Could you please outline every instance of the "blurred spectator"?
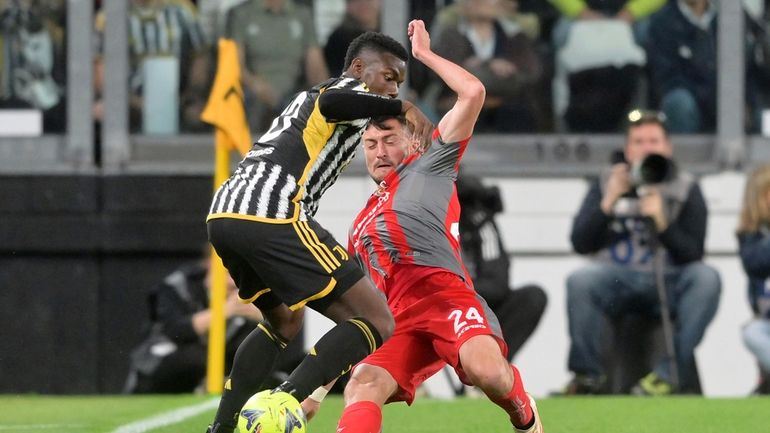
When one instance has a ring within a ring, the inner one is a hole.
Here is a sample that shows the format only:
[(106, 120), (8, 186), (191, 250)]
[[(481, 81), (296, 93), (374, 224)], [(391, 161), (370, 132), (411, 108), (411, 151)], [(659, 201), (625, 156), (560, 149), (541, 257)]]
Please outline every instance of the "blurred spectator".
[(770, 333), (770, 165), (763, 165), (753, 171), (748, 178), (744, 192), (744, 199), (737, 234), (739, 243), (741, 260), (749, 281), (748, 289), (749, 301), (755, 316), (743, 329), (743, 339), (746, 346), (756, 357), (760, 367), (760, 382), (754, 393), (761, 394), (770, 394)]
[[(475, 128), (476, 132), (534, 132), (539, 124), (537, 103), (532, 91), (542, 74), (542, 65), (531, 39), (522, 31), (521, 26), (506, 18), (500, 0), (459, 0), (459, 16), (455, 26), (445, 28), (433, 42), (435, 52), (467, 69), (482, 81), (486, 89), (486, 101)], [(455, 96), (444, 84), (440, 89), (436, 103), (436, 110), (441, 116), (453, 105)], [(437, 20), (449, 23), (449, 18)]]
[[(130, 123), (132, 131), (142, 130), (143, 117), (150, 113), (143, 113), (145, 80), (148, 73), (145, 69), (146, 62), (162, 58), (175, 60), (179, 86), (178, 101), (166, 101), (178, 107), (181, 130), (194, 131), (207, 128), (200, 118), (207, 96), (210, 79), (209, 44), (202, 31), (195, 7), (189, 0), (131, 0), (128, 12), (129, 49)], [(104, 70), (104, 63), (101, 55), (97, 55), (95, 78), (97, 101), (94, 108), (94, 115), (98, 122), (104, 117), (102, 97)], [(100, 12), (96, 18), (96, 29), (102, 41), (106, 26), (104, 13)], [(167, 79), (154, 75), (153, 80)]]
[(566, 393), (597, 393), (605, 391), (606, 374), (602, 361), (602, 335), (606, 319), (621, 318), (632, 312), (653, 318), (660, 317), (660, 303), (657, 289), (654, 259), (656, 252), (664, 254), (663, 274), (672, 318), (675, 322), (674, 341), (680, 388), (676, 391), (672, 385), (668, 358), (661, 359), (650, 374), (641, 379), (634, 392), (657, 395), (675, 392), (696, 392), (698, 381), (694, 352), (717, 309), (721, 288), (720, 276), (715, 270), (702, 262), (707, 218), (707, 208), (700, 189), (694, 177), (670, 164), (660, 173), (663, 180), (657, 183), (643, 183), (638, 178), (639, 164), (650, 155), (657, 154), (670, 159), (673, 151), (659, 113), (637, 113), (627, 131), (624, 155), (625, 161), (616, 163), (592, 184), (573, 223), (571, 240), (576, 253), (593, 255), (593, 262), (569, 275), (567, 282), (567, 299), (569, 330), (571, 341), (568, 366), (575, 375)]
[[(200, 385), (206, 374), (208, 346), (207, 341), (211, 318), (209, 307), (210, 282), (209, 261), (208, 257), (199, 262), (181, 267), (164, 278), (163, 282), (153, 289), (148, 298), (151, 326), (147, 337), (131, 354), (131, 366), (125, 392), (134, 393), (180, 393), (191, 392)], [(227, 296), (224, 313), (226, 317), (226, 372), (230, 369), (238, 345), (257, 325), (262, 318), (260, 311), (252, 304), (239, 302), (236, 285), (228, 275)]]
[(567, 43), (572, 23), (576, 20), (597, 20), (616, 19), (624, 21), (634, 27), (634, 32), (640, 45), (645, 45), (647, 34), (647, 25), (644, 18), (664, 6), (667, 0), (549, 0), (561, 13), (563, 18), (556, 26), (552, 34), (554, 45), (557, 49)]
[(66, 8), (61, 0), (46, 1), (40, 0), (1, 0), (0, 8), (0, 108), (33, 108), (43, 111), (43, 131), (49, 133), (65, 132), (66, 127), (65, 102), (66, 65), (65, 38)]
[(459, 201), (462, 209), (459, 223), (461, 248), (464, 262), (477, 292), (482, 296), (498, 318), (509, 352), (507, 361), (511, 361), (536, 328), (544, 312), (547, 302), (547, 296), (541, 287), (532, 284), (511, 290), (509, 283), (510, 259), (505, 249), (494, 216), (504, 210), (498, 187), (486, 187), (478, 177), (465, 174), (461, 171), (456, 182)]
[(224, 35), (226, 23), (227, 15), (230, 9), (246, 1), (247, 0), (197, 0), (197, 4), (200, 16), (201, 26), (209, 41), (215, 42), (219, 38)]
[(231, 9), (228, 15), (226, 35), (238, 44), (241, 63), (242, 77), (250, 126), (253, 132), (265, 131), (274, 117), (278, 114), (277, 110), (286, 105), (288, 99), (300, 88), (314, 85), (328, 78), (329, 74), (320, 48), (317, 41), (311, 13), (308, 9), (289, 0), (250, 0)]
[(557, 57), (554, 85), (554, 112), (558, 131), (614, 133), (622, 127), (623, 113), (627, 112), (638, 95), (639, 80), (645, 61), (643, 49), (649, 22), (646, 17), (664, 5), (667, 0), (549, 0), (562, 15), (552, 31), (553, 46)]
[(518, 9), (524, 14), (533, 14), (537, 17), (539, 30), (539, 40), (546, 43), (550, 46), (552, 38), (551, 39), (552, 30), (561, 14), (550, 2), (541, 0), (518, 0)]
[[(717, 3), (709, 0), (676, 0), (651, 17), (650, 24), (649, 44), (647, 51), (651, 77), (651, 90), (661, 109), (668, 116), (671, 133), (699, 133), (712, 132), (716, 129), (717, 92)], [(761, 18), (746, 13), (746, 98), (747, 126), (751, 132), (759, 131), (759, 110), (765, 102), (762, 90), (767, 89), (770, 82), (770, 38)]]
[(330, 35), (324, 48), (324, 56), (330, 72), (334, 76), (339, 76), (342, 72), (347, 49), (354, 38), (367, 31), (379, 31), (380, 25), (381, 0), (345, 0), (346, 5), (345, 14), (341, 23), (333, 31)]
[[(514, 23), (519, 26), (521, 31), (528, 37), (533, 40), (539, 39), (540, 34), (540, 25), (538, 16), (531, 13), (521, 13), (519, 10), (519, 0), (499, 0), (499, 14), (502, 19)], [(432, 28), (431, 34), (434, 39), (438, 38), (445, 29), (457, 28), (463, 16), (462, 5), (458, 2), (443, 8), (437, 16)]]
[(693, 133), (713, 131), (716, 125), (717, 47), (717, 6), (709, 0), (676, 0), (671, 2), (651, 18), (648, 50), (648, 61), (652, 78), (651, 82), (652, 90), (660, 102), (660, 107), (667, 117), (671, 133)]
[[(756, 133), (762, 131), (762, 110), (770, 110), (770, 0), (744, 0), (746, 15), (746, 23), (748, 42), (748, 56), (746, 92), (748, 103), (753, 110), (749, 116), (747, 124), (748, 133)], [(765, 127), (770, 131), (770, 124)]]
[(556, 55), (554, 83), (554, 110), (558, 129), (573, 132), (615, 133), (620, 129), (624, 120), (623, 113), (627, 112), (637, 95), (640, 75), (645, 62), (645, 52), (635, 41), (629, 26), (623, 20), (583, 20), (572, 24), (569, 38), (566, 44), (557, 51)]

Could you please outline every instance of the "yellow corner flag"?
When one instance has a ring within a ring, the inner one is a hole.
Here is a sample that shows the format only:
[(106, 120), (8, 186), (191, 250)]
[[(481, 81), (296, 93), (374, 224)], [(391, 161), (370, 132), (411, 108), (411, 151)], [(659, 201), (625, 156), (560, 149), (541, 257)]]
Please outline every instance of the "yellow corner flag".
[(201, 116), (202, 120), (216, 127), (217, 132), (224, 132), (224, 137), (216, 136), (216, 147), (223, 146), (230, 150), (237, 150), (244, 156), (251, 148), (251, 137), (244, 109), (244, 100), (240, 77), (240, 70), (236, 43), (232, 40), (226, 39), (220, 39), (218, 43), (218, 65), (215, 80), (206, 106)]
[[(220, 39), (218, 46), (218, 63), (216, 77), (206, 106), (201, 116), (202, 120), (215, 126), (215, 156), (214, 191), (230, 176), (230, 152), (236, 150), (242, 155), (246, 154), (251, 146), (251, 137), (245, 114), (243, 93), (241, 85), (237, 46), (233, 40)], [(224, 377), (225, 327), (224, 309), (226, 297), (226, 271), (220, 259), (212, 249), (211, 262), (211, 288), (210, 301), (211, 323), (209, 328), (207, 374), (207, 389), (209, 393), (222, 393)]]

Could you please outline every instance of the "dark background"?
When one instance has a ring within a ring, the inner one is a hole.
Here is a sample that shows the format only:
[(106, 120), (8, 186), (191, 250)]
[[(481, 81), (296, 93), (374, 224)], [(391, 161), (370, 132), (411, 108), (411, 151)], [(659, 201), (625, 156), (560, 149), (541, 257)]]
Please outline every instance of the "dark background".
[(141, 340), (148, 318), (145, 298), (149, 289), (177, 266), (199, 257), (206, 241), (205, 218), (213, 189), (211, 178), (206, 176), (90, 175), (76, 176), (0, 176), (0, 334), (0, 393), (90, 394), (121, 392), (128, 369), (128, 353)]

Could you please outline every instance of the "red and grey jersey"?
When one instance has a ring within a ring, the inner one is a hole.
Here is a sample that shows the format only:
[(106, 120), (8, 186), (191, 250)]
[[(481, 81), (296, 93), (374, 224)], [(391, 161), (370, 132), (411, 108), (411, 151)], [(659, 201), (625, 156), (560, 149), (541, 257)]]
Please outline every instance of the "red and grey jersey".
[(439, 130), (434, 130), (432, 147), (423, 155), (411, 155), (382, 181), (377, 190), (369, 199), (365, 207), (357, 216), (349, 232), (349, 249), (376, 284), (387, 296), (389, 300), (399, 297), (400, 293), (409, 282), (402, 278), (390, 279), (395, 273), (405, 268), (421, 270), (420, 274), (446, 270), (461, 277), (472, 286), (460, 257), (459, 226), (460, 207), (455, 186), (459, 164), (469, 139), (458, 142), (445, 143), (441, 140)]

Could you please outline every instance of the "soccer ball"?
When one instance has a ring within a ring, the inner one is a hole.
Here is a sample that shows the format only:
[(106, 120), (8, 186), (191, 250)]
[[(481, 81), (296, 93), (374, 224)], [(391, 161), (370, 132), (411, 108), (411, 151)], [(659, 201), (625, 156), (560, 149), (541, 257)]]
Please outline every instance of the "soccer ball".
[(239, 414), (237, 426), (239, 433), (306, 433), (306, 419), (303, 411), (298, 401), (288, 393), (266, 390), (253, 395), (244, 405)]

